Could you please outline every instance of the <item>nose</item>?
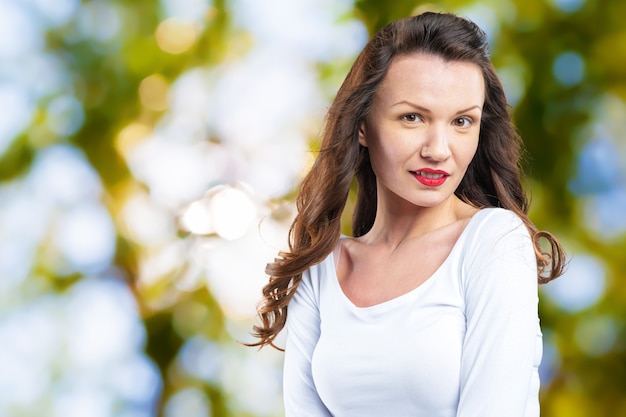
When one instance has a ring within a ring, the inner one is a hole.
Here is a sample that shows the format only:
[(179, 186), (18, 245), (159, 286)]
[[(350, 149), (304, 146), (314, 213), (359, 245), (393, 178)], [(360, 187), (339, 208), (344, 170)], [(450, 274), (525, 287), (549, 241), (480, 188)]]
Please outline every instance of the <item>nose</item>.
[(431, 125), (426, 133), (426, 139), (423, 145), (420, 153), (423, 158), (435, 161), (446, 161), (450, 156), (449, 140), (445, 126)]

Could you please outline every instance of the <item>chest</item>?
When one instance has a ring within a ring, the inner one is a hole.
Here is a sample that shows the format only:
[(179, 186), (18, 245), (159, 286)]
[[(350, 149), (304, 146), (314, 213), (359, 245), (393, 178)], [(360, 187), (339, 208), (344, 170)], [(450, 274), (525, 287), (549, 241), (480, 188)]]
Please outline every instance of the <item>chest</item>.
[(458, 402), (459, 380), (462, 346), (465, 333), (465, 321), (463, 312), (458, 306), (429, 304), (408, 311), (397, 310), (397, 314), (386, 312), (383, 318), (370, 317), (345, 321), (333, 319), (322, 320), (321, 335), (314, 353), (312, 367), (315, 383), (321, 398), (331, 411), (337, 411), (336, 415), (342, 415), (341, 410), (359, 410), (358, 415), (390, 415), (389, 403), (404, 409), (394, 410), (393, 415), (439, 415), (430, 413), (448, 409), (452, 414)]
[(405, 247), (391, 255), (383, 256), (374, 249), (357, 254), (347, 254), (338, 267), (339, 281), (343, 292), (354, 304), (360, 307), (366, 307), (376, 305), (398, 297), (415, 289), (423, 284), (440, 269), (447, 259), (453, 247), (453, 242), (449, 240), (442, 240), (421, 244), (416, 244)]

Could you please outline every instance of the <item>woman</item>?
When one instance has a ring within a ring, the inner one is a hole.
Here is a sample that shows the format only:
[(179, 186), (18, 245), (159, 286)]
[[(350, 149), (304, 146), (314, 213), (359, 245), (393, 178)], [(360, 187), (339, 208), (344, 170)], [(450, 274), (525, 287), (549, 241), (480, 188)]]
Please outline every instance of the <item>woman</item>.
[[(304, 180), (297, 201), (298, 214), (290, 230), (290, 249), (266, 267), (270, 277), (259, 312), (261, 326), (255, 326), (256, 346), (271, 344), (285, 325), (288, 329), (284, 365), (284, 395), (286, 416), (539, 416), (538, 371), (542, 347), (537, 308), (537, 282), (547, 282), (563, 273), (563, 251), (553, 235), (538, 231), (527, 217), (528, 205), (519, 170), (520, 142), (507, 111), (506, 99), (489, 57), (485, 35), (473, 22), (448, 14), (427, 13), (389, 23), (368, 43), (355, 62), (328, 112), (321, 152)], [(357, 201), (353, 217), (353, 237), (340, 236), (340, 219), (353, 178), (358, 180)], [(550, 251), (544, 252), (537, 241), (546, 238)]]

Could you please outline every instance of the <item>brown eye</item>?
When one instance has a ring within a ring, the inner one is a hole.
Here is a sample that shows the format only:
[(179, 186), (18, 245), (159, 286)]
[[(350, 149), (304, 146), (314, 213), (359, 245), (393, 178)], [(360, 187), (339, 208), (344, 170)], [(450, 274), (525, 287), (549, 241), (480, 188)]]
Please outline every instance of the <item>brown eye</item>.
[(419, 116), (416, 114), (405, 114), (407, 115), (403, 115), (402, 118), (403, 120), (408, 122), (413, 123), (421, 120)]
[(459, 127), (469, 127), (471, 124), (471, 120), (465, 117), (461, 117), (453, 120), (453, 125)]

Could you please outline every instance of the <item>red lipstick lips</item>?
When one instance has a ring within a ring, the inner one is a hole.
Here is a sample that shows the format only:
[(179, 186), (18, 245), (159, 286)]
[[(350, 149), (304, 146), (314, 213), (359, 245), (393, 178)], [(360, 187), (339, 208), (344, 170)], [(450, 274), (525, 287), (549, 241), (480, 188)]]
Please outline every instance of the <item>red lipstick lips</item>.
[(436, 187), (440, 186), (445, 183), (450, 174), (444, 171), (440, 170), (435, 170), (428, 168), (424, 168), (416, 171), (411, 171), (414, 177), (422, 184), (429, 187)]

